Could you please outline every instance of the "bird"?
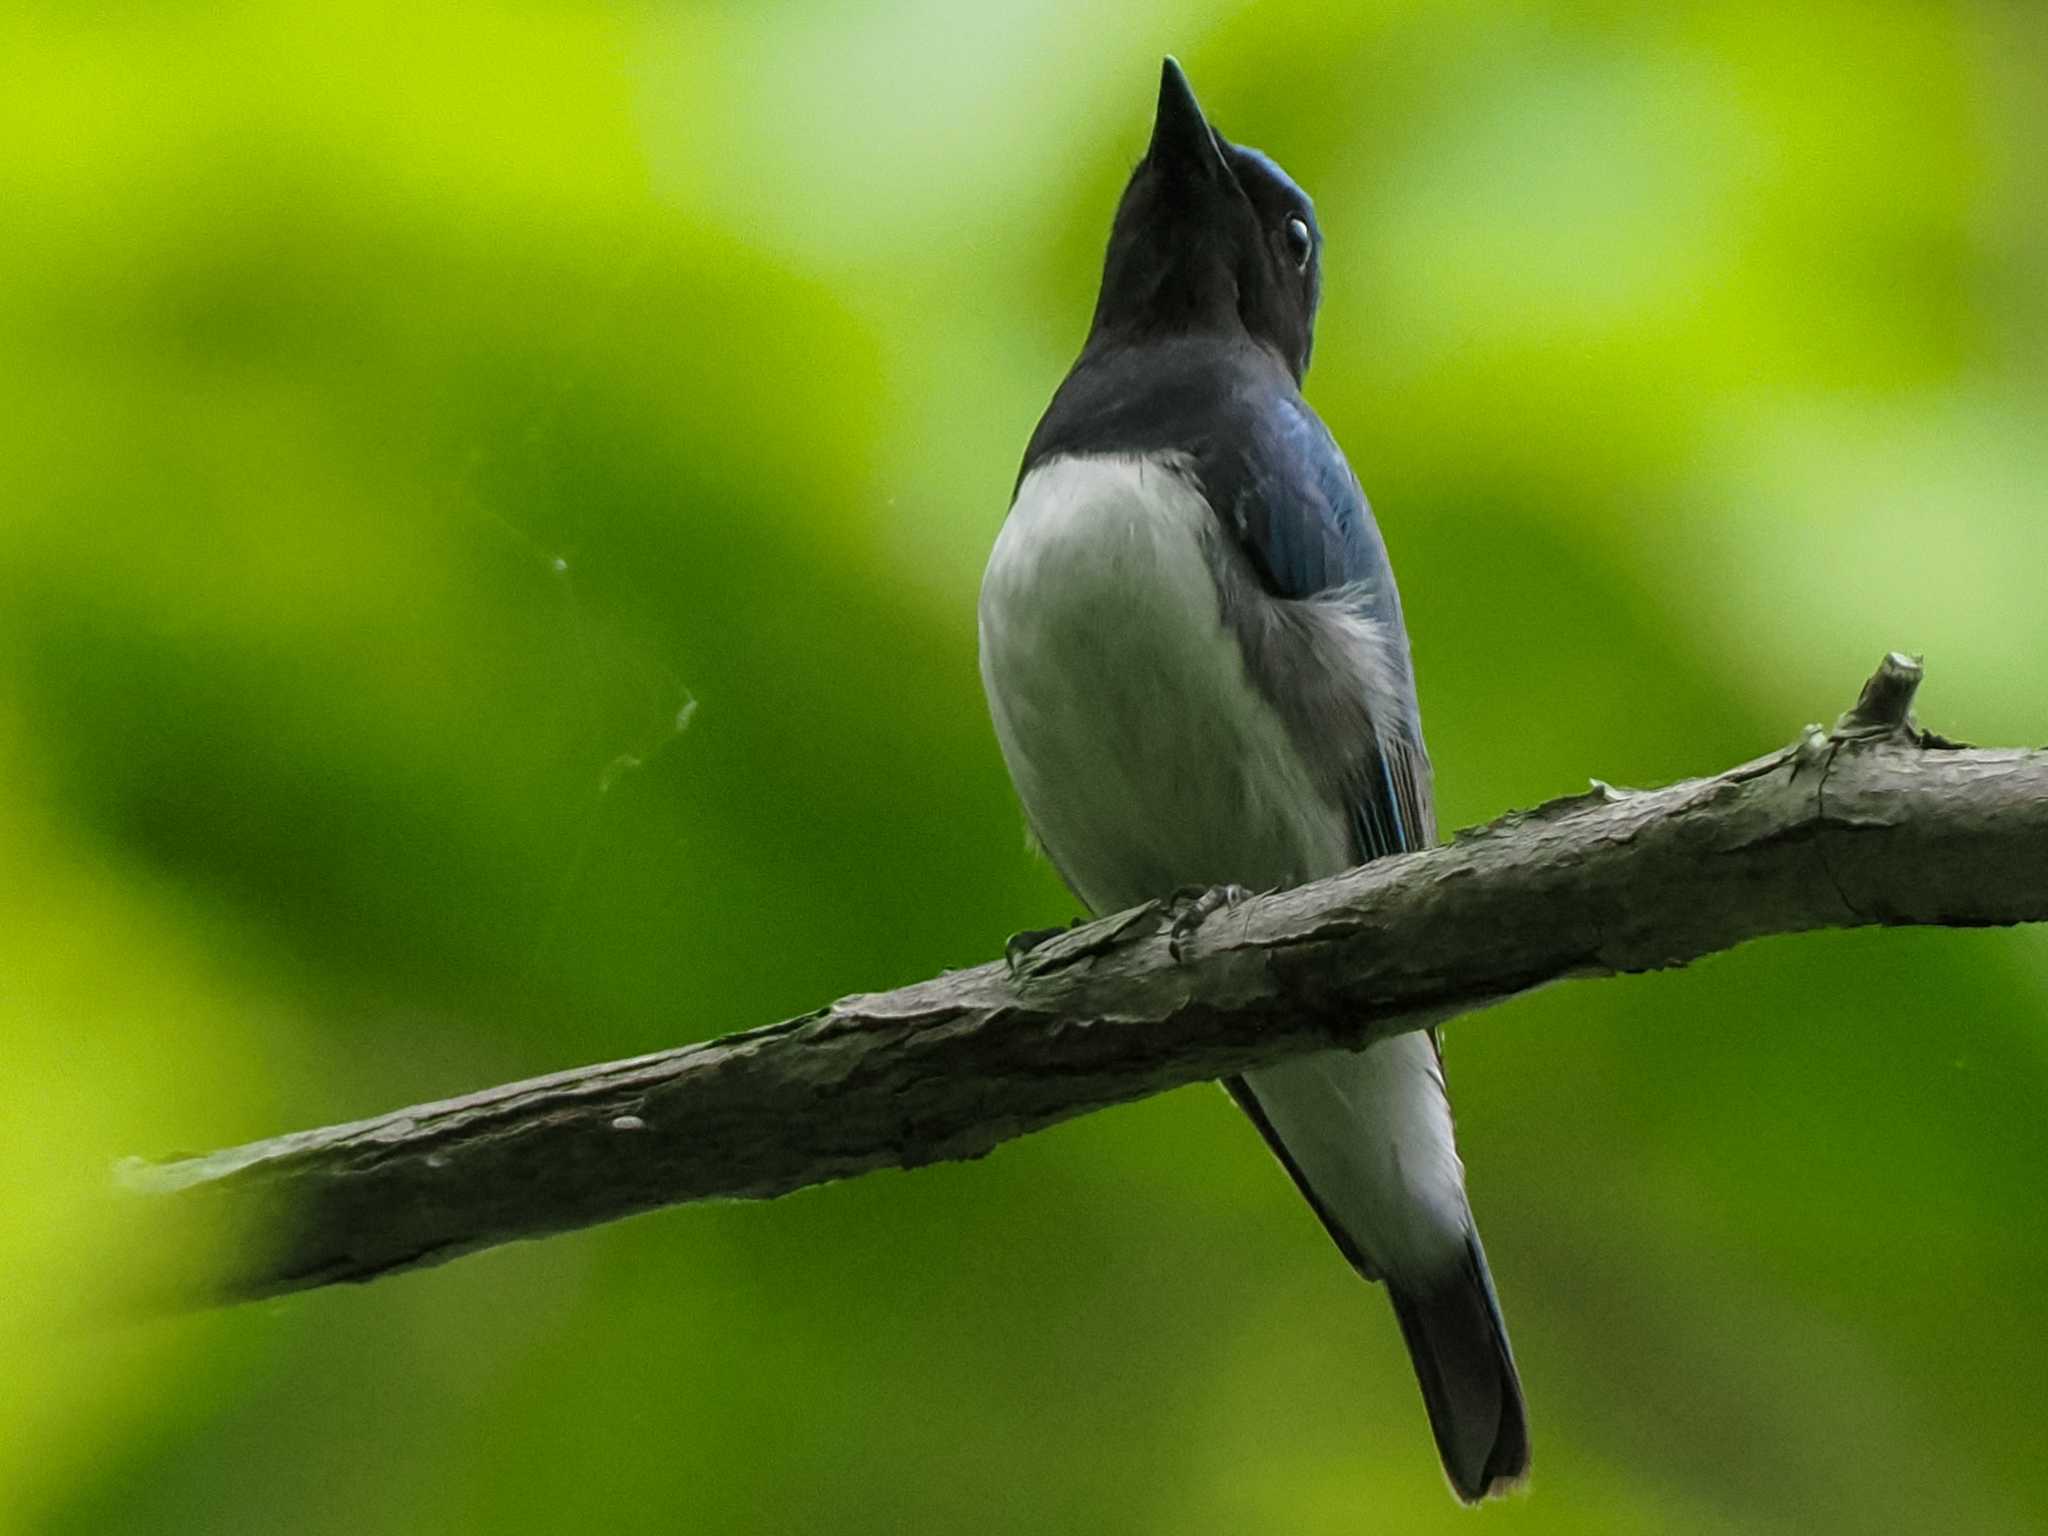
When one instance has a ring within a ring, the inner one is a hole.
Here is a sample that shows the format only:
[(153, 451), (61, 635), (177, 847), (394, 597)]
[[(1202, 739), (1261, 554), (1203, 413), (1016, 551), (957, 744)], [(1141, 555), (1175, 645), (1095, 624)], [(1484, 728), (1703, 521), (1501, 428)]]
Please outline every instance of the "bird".
[[(1082, 904), (1097, 915), (1203, 892), (1180, 910), (1175, 930), (1252, 890), (1284, 888), (1435, 842), (1434, 795), (1406, 630), (1387, 548), (1356, 474), (1302, 392), (1321, 294), (1323, 237), (1312, 201), (1274, 160), (1214, 129), (1179, 63), (1164, 59), (1151, 136), (1114, 213), (1096, 306), (1083, 347), (1031, 435), (979, 589), (979, 666), (997, 740), (1034, 842)], [(1419, 1031), (1250, 1070), (1224, 1083), (1351, 1266), (1389, 1294), (1451, 1491), (1470, 1504), (1521, 1485), (1530, 1463), (1523, 1390), (1466, 1190), (1435, 1031)]]

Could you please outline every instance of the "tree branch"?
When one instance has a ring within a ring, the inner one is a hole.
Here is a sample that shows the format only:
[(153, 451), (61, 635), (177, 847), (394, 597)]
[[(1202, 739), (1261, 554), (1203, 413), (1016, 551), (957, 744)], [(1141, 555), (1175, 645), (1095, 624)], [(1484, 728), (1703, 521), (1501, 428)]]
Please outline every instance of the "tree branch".
[(1595, 788), (1460, 834), (1453, 843), (1240, 904), (1210, 917), (1173, 958), (1164, 935), (1171, 914), (1149, 907), (1077, 928), (1028, 953), (1018, 971), (994, 962), (881, 994), (849, 997), (797, 1019), (654, 1055), (589, 1067), (176, 1162), (127, 1161), (117, 1172), (136, 1219), (242, 1234), (202, 1277), (184, 1276), (161, 1301), (212, 1303), (374, 1278), (505, 1242), (583, 1227), (656, 1207), (709, 1198), (763, 1198), (876, 1169), (978, 1157), (1003, 1141), (1091, 1110), (1332, 1046), (1355, 1048), (1560, 980), (1673, 967), (1759, 936), (1871, 924), (1989, 925), (2048, 920), (2048, 751), (1970, 750), (1917, 731), (1908, 715), (1920, 665), (1894, 653), (1834, 729), (1726, 773), (1643, 793)]

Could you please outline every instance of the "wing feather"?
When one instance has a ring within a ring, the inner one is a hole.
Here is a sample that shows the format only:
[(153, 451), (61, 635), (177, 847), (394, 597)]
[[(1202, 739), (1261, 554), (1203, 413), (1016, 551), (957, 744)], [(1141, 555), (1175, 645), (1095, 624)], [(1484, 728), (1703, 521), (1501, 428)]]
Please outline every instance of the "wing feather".
[(1339, 771), (1353, 831), (1354, 855), (1360, 862), (1431, 845), (1436, 833), (1431, 770), (1423, 737), (1404, 622), (1390, 560), (1361, 485), (1328, 430), (1304, 402), (1294, 399), (1259, 413), (1249, 461), (1235, 480), (1223, 525), (1269, 595), (1288, 603), (1336, 605), (1378, 641), (1377, 665), (1355, 667), (1346, 684), (1362, 691), (1363, 715), (1340, 711), (1333, 720), (1355, 719), (1356, 740), (1317, 743), (1341, 756)]

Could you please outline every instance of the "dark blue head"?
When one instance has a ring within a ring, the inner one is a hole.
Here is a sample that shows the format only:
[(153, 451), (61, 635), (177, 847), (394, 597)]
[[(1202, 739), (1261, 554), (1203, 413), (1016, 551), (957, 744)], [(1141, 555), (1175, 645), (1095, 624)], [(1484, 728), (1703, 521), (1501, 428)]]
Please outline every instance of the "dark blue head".
[(1308, 366), (1320, 293), (1320, 235), (1311, 200), (1273, 161), (1258, 151), (1231, 144), (1210, 126), (1176, 60), (1164, 61), (1152, 142), (1126, 187), (1113, 224), (1090, 342), (1197, 333), (1247, 336), (1276, 352), (1298, 382)]

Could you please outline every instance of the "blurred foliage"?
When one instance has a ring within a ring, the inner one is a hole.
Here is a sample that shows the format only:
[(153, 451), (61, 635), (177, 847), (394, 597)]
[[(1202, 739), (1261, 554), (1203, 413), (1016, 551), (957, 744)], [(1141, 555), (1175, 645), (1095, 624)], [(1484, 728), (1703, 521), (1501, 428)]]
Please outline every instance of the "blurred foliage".
[(111, 1158), (227, 1143), (738, 1027), (992, 955), (1004, 934), (1071, 910), (1023, 844), (975, 680), (973, 594), (1025, 437), (1083, 333), (1110, 208), (1146, 132), (1158, 54), (1179, 52), (1224, 130), (1276, 154), (1315, 193), (1331, 245), (1313, 397), (1361, 470), (1401, 569), (1448, 826), (1603, 779), (1643, 783), (1726, 766), (1842, 709), (1887, 646), (1927, 652), (1929, 723), (1981, 741), (2039, 741), (2047, 626), (2038, 531), (2048, 464), (2048, 20), (2019, 3), (1603, 4), (767, 5), (43, 5), (0, 12), (0, 993), (0, 1527), (46, 1532), (1288, 1531), (1773, 1532), (2048, 1529), (2037, 1456), (2048, 1439), (2048, 950), (2034, 933), (1849, 935), (1765, 943), (1679, 974), (1555, 989), (1456, 1028), (1451, 1058), (1471, 1179), (1532, 1398), (1538, 1473), (1526, 1498), (1469, 1518), (1445, 1494), (1390, 1314), (1342, 1265), (1221, 1094), (1197, 1089), (1083, 1120), (968, 1165), (633, 1221), (358, 1290), (108, 1331), (78, 1315), (162, 1255), (121, 1246), (98, 1195)]

